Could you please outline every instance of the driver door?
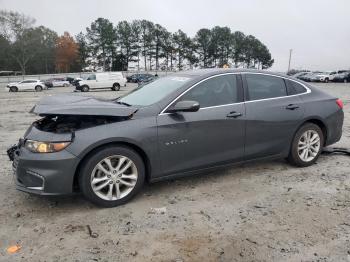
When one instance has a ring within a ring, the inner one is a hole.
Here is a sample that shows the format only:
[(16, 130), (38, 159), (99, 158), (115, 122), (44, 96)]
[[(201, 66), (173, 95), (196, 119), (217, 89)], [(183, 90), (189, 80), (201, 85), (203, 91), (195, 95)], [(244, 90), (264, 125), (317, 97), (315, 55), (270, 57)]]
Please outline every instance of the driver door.
[(173, 173), (184, 172), (209, 167), (215, 165), (241, 161), (244, 157), (245, 123), (245, 107), (243, 102), (243, 94), (240, 74), (226, 74), (216, 76), (200, 82), (191, 88), (178, 99), (174, 103), (187, 100), (196, 101), (200, 104), (200, 109), (196, 112), (191, 112), (163, 113), (158, 116), (158, 144), (161, 161), (162, 175), (168, 175)]
[(31, 86), (31, 81), (29, 80), (25, 80), (21, 82), (18, 84), (18, 89), (21, 90), (27, 90), (32, 88), (30, 88)]

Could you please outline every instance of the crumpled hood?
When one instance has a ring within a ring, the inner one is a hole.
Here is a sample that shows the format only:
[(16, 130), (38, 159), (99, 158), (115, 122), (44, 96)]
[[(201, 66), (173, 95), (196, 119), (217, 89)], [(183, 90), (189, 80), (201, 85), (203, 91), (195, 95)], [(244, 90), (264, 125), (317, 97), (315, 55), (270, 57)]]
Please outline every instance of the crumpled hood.
[(41, 99), (29, 112), (42, 116), (53, 115), (83, 115), (116, 116), (125, 117), (130, 116), (136, 112), (137, 108), (120, 105), (110, 100), (106, 100), (83, 96), (73, 95), (59, 95), (55, 96), (48, 96)]

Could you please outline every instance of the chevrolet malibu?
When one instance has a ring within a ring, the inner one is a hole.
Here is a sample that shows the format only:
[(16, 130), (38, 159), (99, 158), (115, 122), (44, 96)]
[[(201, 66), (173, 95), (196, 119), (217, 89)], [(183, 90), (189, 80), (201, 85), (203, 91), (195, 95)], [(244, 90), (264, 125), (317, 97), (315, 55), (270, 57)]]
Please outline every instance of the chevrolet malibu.
[(325, 93), (310, 85), (299, 80), (283, 75), (262, 71), (212, 69), (183, 72), (160, 78), (134, 90), (125, 96), (112, 100), (105, 100), (75, 95), (52, 96), (44, 98), (30, 111), (42, 117), (31, 125), (17, 145), (8, 150), (9, 157), (13, 160), (13, 165), (17, 190), (44, 195), (57, 195), (81, 192), (90, 201), (100, 206), (111, 207), (126, 203), (140, 190), (146, 181), (151, 182), (208, 171), (214, 168), (255, 160), (285, 158), (294, 166), (305, 167), (314, 164), (321, 152), (323, 147), (335, 143), (341, 138), (343, 121), (342, 101)]

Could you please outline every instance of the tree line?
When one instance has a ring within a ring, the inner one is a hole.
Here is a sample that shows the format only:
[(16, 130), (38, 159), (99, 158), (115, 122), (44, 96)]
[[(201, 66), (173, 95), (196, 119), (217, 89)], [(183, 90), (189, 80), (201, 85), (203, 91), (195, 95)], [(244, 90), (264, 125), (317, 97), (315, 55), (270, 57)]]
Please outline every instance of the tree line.
[(77, 72), (88, 68), (92, 70), (101, 69), (107, 71), (125, 71), (132, 67), (136, 70), (181, 70), (191, 68), (201, 68), (220, 67), (227, 65), (234, 67), (242, 67), (262, 69), (271, 67), (274, 61), (267, 47), (254, 36), (245, 34), (239, 31), (233, 31), (228, 27), (216, 26), (210, 29), (205, 28), (199, 29), (193, 38), (181, 30), (172, 33), (162, 26), (146, 20), (121, 21), (115, 25), (107, 19), (99, 18), (92, 22), (91, 25), (74, 37), (67, 32), (60, 36), (55, 32), (43, 26), (35, 26), (35, 20), (28, 16), (16, 12), (0, 10), (0, 70), (12, 70), (32, 74), (62, 72)]

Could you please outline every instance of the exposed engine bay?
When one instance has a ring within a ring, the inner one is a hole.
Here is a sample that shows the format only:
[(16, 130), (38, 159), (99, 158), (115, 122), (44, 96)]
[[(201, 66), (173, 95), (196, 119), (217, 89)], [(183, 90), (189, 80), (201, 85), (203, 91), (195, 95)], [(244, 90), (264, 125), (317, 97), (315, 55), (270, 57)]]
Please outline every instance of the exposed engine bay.
[(77, 115), (54, 115), (50, 116), (47, 116), (36, 121), (33, 124), (36, 128), (42, 131), (48, 132), (59, 133), (64, 133), (75, 132), (73, 131), (91, 127), (108, 124), (110, 123), (123, 121), (128, 119), (131, 117), (107, 116), (99, 116)]

